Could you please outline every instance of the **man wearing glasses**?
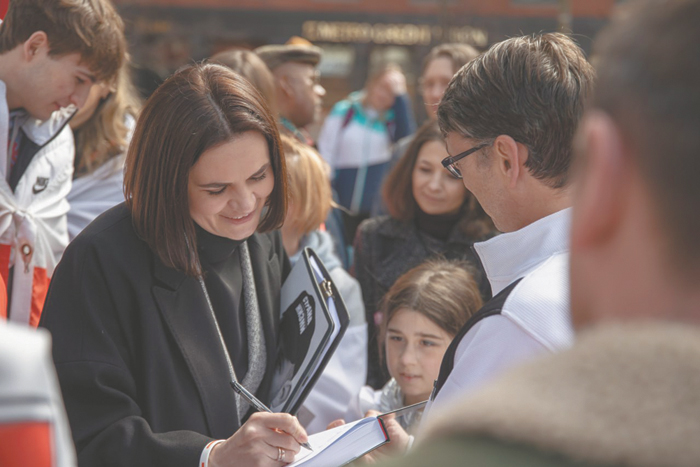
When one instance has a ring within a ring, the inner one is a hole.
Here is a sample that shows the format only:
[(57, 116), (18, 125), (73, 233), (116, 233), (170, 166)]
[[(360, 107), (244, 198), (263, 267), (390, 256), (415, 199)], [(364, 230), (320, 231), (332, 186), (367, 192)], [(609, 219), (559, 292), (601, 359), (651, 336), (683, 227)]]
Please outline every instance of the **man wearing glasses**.
[(465, 326), (452, 343), (444, 357), (430, 406), (439, 406), (473, 388), (513, 365), (535, 355), (567, 348), (573, 341), (569, 312), (568, 257), (571, 196), (569, 178), (573, 136), (594, 81), (594, 71), (577, 45), (561, 33), (513, 38), (499, 43), (461, 69), (450, 82), (438, 110), (438, 122), (446, 138), (447, 151), (450, 155), (442, 164), (472, 192), (503, 234), (475, 246), (491, 284), (493, 297)]

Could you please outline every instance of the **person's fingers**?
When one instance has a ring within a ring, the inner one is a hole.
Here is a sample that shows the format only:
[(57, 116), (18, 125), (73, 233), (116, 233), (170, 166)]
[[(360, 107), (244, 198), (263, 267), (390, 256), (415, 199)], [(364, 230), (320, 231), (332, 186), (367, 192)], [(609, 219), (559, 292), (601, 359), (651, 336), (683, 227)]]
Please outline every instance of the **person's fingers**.
[(363, 464), (376, 464), (377, 462), (374, 452), (373, 453), (369, 453), (364, 455), (361, 459)]
[(370, 417), (375, 417), (379, 415), (381, 413), (375, 410), (370, 410), (365, 413), (365, 418)]
[(308, 437), (306, 432), (295, 416), (284, 413), (264, 413), (258, 412), (250, 416), (249, 420), (261, 423), (264, 426), (272, 430), (282, 431), (290, 435), (299, 443), (303, 443), (308, 442)]
[(274, 431), (276, 430), (270, 430), (270, 433), (264, 438), (264, 442), (270, 445), (282, 448), (295, 454), (299, 452), (301, 448), (300, 444), (291, 436), (284, 432)]
[(326, 430), (328, 430), (341, 426), (345, 424), (345, 421), (342, 419), (338, 419), (331, 422), (327, 425)]
[(267, 445), (265, 448), (265, 456), (269, 457), (273, 461), (285, 465), (294, 461), (295, 455), (293, 451), (287, 450), (279, 446), (275, 446)]

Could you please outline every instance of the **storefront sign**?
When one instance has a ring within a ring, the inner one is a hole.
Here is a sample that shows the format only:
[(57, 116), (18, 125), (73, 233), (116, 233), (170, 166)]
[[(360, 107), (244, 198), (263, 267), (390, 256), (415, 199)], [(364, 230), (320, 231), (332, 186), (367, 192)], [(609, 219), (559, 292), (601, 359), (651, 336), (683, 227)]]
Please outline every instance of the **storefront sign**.
[(302, 27), (302, 35), (310, 41), (323, 42), (354, 43), (367, 43), (405, 45), (428, 45), (438, 41), (468, 43), (482, 48), (488, 45), (488, 36), (485, 30), (469, 26), (459, 27), (451, 27), (444, 31), (440, 26), (405, 24), (397, 24), (341, 22), (305, 21)]

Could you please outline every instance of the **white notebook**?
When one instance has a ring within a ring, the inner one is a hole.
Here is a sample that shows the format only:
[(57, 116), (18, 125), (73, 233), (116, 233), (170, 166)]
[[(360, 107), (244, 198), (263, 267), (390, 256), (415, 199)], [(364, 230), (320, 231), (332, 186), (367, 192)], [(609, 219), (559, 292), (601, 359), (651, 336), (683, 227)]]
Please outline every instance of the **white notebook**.
[(309, 436), (309, 442), (314, 451), (310, 451), (302, 447), (294, 463), (288, 467), (302, 466), (307, 467), (317, 467), (340, 466), (345, 465), (388, 442), (389, 437), (382, 421), (375, 417), (369, 417)]

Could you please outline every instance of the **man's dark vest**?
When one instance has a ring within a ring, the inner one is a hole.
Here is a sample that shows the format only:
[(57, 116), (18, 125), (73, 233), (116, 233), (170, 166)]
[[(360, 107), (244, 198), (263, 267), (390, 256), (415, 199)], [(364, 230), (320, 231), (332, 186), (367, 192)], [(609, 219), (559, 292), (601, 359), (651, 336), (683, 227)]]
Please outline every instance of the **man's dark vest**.
[(440, 390), (453, 370), (455, 354), (458, 347), (462, 339), (473, 326), (484, 318), (501, 313), (504, 304), (510, 294), (522, 278), (512, 283), (495, 296), (490, 300), (466, 322), (452, 341), (447, 350), (443, 358), (438, 378), (435, 382), (433, 393), (430, 400), (434, 400)]

